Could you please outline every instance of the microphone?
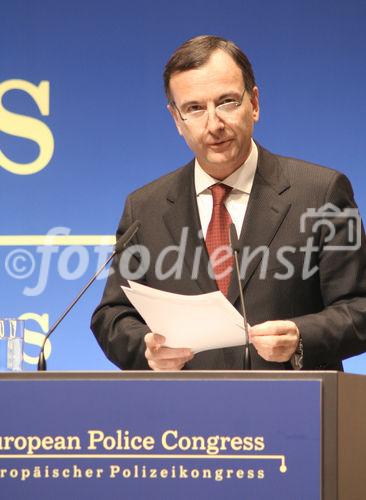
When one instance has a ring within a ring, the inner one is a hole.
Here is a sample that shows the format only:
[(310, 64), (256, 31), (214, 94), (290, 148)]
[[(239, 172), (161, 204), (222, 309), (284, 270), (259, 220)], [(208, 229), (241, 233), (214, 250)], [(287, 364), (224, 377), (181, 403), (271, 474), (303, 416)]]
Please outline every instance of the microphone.
[(232, 250), (234, 255), (235, 265), (236, 274), (239, 291), (241, 306), (242, 314), (244, 322), (244, 335), (245, 339), (244, 348), (244, 370), (251, 370), (251, 359), (249, 345), (249, 339), (248, 326), (245, 307), (242, 287), (241, 285), (239, 264), (238, 259), (238, 255), (240, 251), (240, 246), (236, 231), (235, 224), (231, 222), (230, 229), (230, 242)]
[(38, 360), (38, 371), (45, 371), (47, 370), (44, 352), (45, 344), (48, 339), (65, 317), (76, 304), (95, 280), (101, 273), (107, 265), (114, 257), (116, 255), (123, 251), (140, 228), (141, 222), (137, 220), (129, 226), (123, 235), (119, 238), (114, 247), (114, 249), (111, 255), (92, 277), (86, 285), (82, 289), (77, 296), (51, 327), (44, 338)]

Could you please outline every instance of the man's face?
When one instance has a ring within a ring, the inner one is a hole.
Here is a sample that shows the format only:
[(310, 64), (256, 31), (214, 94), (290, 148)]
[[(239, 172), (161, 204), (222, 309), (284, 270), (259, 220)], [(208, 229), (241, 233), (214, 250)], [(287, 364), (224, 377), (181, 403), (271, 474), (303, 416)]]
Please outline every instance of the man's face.
[(195, 154), (202, 168), (209, 174), (218, 179), (223, 179), (236, 170), (247, 158), (250, 152), (254, 124), (259, 118), (258, 88), (254, 87), (250, 96), (246, 90), (241, 106), (225, 117), (215, 112), (215, 107), (229, 99), (239, 100), (244, 90), (244, 85), (242, 72), (230, 55), (221, 50), (216, 50), (211, 56), (207, 63), (199, 68), (173, 74), (170, 80), (170, 89), (175, 105), (184, 113), (191, 106), (202, 106), (208, 110), (207, 116), (203, 119), (183, 121), (173, 105), (168, 106), (179, 132), (184, 138), (187, 144)]

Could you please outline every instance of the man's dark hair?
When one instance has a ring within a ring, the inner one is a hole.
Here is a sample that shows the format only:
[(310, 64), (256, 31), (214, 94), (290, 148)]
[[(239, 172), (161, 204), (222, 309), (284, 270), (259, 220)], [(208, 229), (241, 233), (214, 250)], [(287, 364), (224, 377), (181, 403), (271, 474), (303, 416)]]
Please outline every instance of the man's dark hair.
[(245, 86), (246, 91), (251, 94), (253, 88), (256, 84), (252, 66), (248, 58), (234, 42), (228, 40), (217, 36), (207, 35), (203, 35), (192, 38), (181, 45), (173, 54), (167, 63), (163, 74), (165, 91), (167, 97), (170, 103), (172, 99), (170, 91), (170, 81), (172, 74), (198, 68), (204, 65), (209, 59), (213, 52), (219, 49), (224, 51), (231, 56), (241, 70)]

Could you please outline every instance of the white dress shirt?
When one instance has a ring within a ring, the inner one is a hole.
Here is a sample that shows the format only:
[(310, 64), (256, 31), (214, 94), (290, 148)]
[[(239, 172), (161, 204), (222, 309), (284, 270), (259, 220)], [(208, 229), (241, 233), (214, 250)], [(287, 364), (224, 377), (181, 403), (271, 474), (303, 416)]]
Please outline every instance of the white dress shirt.
[(206, 238), (207, 231), (212, 213), (213, 204), (211, 191), (209, 187), (216, 183), (220, 182), (233, 188), (226, 199), (225, 205), (237, 230), (238, 238), (240, 236), (250, 194), (252, 187), (258, 160), (258, 149), (253, 139), (250, 153), (246, 161), (234, 172), (224, 180), (220, 181), (212, 177), (203, 170), (196, 158), (195, 163), (195, 186), (199, 215), (204, 238)]

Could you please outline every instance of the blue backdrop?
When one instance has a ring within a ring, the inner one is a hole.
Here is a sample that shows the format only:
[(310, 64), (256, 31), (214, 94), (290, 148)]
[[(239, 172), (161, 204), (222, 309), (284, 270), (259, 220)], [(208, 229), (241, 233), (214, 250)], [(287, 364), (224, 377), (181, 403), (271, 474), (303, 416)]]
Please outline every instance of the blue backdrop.
[[(128, 2), (124, 0), (66, 0), (62, 3), (50, 0), (4, 0), (1, 7), (2, 27), (0, 33), (0, 197), (1, 219), (0, 254), (1, 297), (0, 316), (20, 316), (27, 319), (25, 370), (33, 370), (43, 334), (92, 272), (108, 250), (128, 192), (188, 161), (192, 155), (176, 132), (166, 108), (161, 76), (165, 62), (176, 47), (192, 36), (209, 33), (233, 39), (252, 59), (260, 91), (261, 119), (255, 130), (255, 139), (274, 152), (302, 158), (338, 169), (347, 174), (354, 185), (356, 200), (364, 217), (366, 213), (363, 161), (366, 151), (364, 135), (366, 69), (365, 64), (366, 37), (365, 33), (366, 5), (364, 1), (259, 1), (228, 0), (224, 3), (214, 0), (175, 2), (165, 0)], [(100, 279), (54, 335), (48, 364), (50, 369), (113, 369), (97, 345), (89, 329), (89, 318), (101, 295), (105, 281)], [(347, 371), (366, 373), (366, 356), (361, 356), (345, 362)], [(45, 237), (49, 232), (64, 236), (56, 241), (51, 254)]]

